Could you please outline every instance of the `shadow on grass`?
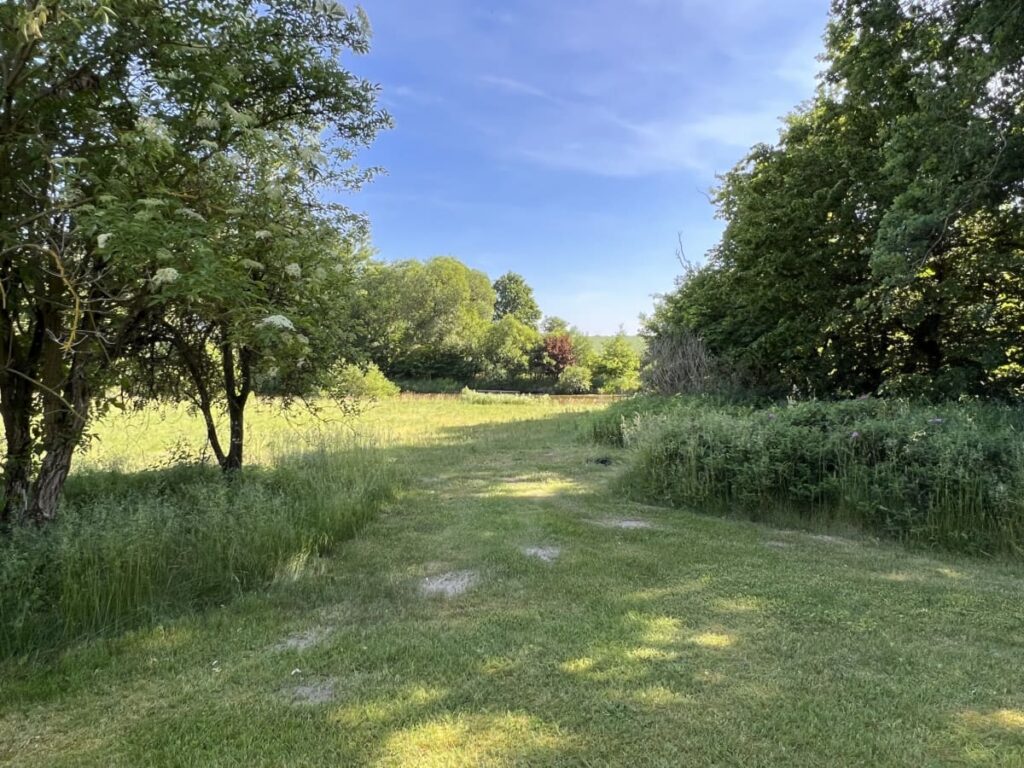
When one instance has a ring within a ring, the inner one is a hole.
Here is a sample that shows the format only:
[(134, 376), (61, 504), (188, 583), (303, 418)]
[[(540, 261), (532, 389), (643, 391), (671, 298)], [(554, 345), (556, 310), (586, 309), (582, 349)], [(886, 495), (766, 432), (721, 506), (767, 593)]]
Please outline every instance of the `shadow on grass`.
[[(992, 665), (993, 655), (1016, 658), (1020, 614), (1012, 591), (975, 592), (970, 579), (888, 580), (877, 577), (901, 557), (895, 550), (834, 548), (812, 538), (780, 551), (766, 548), (762, 528), (625, 503), (604, 491), (614, 469), (592, 460), (609, 453), (575, 440), (581, 415), (444, 430), (438, 445), (391, 448), (389, 458), (414, 475), (407, 493), (311, 577), (246, 596), (225, 607), (115, 639), (76, 647), (51, 664), (8, 670), (0, 732), (23, 734), (0, 758), (29, 754), (44, 764), (490, 765), (723, 765), (918, 764), (968, 756), (982, 738), (992, 758), (1009, 758), (1020, 743), (1013, 716), (1000, 719), (1001, 730), (972, 728), (967, 712), (1019, 712), (1013, 692), (1024, 684), (1020, 668)], [(480, 575), (477, 585), (455, 598), (424, 598), (417, 589), (422, 578), (466, 568)], [(312, 627), (329, 627), (322, 640), (304, 650), (274, 651), (282, 636)], [(328, 681), (333, 694), (325, 704), (296, 704), (291, 690)], [(549, 564), (522, 555), (524, 545), (558, 545), (562, 556)], [(622, 530), (590, 523), (624, 517), (651, 520), (657, 529)], [(927, 573), (935, 565), (906, 557), (899, 573)], [(54, 738), (48, 750), (28, 738)]]

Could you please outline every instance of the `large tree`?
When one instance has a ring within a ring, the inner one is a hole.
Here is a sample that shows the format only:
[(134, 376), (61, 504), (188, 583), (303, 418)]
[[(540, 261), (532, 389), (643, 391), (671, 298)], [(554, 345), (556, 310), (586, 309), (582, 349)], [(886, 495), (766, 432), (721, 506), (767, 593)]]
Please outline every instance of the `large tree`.
[(714, 353), (741, 371), (749, 383), (779, 393), (793, 390), (817, 394), (904, 393), (940, 397), (976, 394), (1014, 397), (1024, 394), (1024, 280), (1024, 7), (1010, 0), (947, 0), (931, 2), (888, 0), (835, 0), (827, 37), (826, 67), (816, 99), (788, 117), (775, 146), (759, 145), (723, 179), (716, 198), (726, 229), (707, 266), (689, 275), (661, 305), (651, 327), (696, 332)]
[(0, 403), (5, 429), (3, 518), (52, 520), (75, 448), (81, 443), (90, 415), (104, 403), (118, 365), (167, 310), (163, 290), (173, 273), (215, 288), (229, 301), (247, 294), (251, 277), (236, 267), (233, 256), (209, 239), (210, 179), (218, 164), (231, 164), (245, 154), (248, 142), (293, 144), (304, 133), (328, 130), (330, 150), (317, 164), (326, 175), (343, 174), (354, 147), (369, 141), (388, 120), (375, 106), (375, 88), (343, 68), (339, 56), (368, 49), (368, 27), (364, 18), (328, 1), (287, 0), (270, 5), (242, 0), (207, 1), (112, 0), (104, 5), (78, 0), (29, 0), (0, 6), (0, 280)]
[(390, 376), (399, 378), (446, 377), (467, 380), (479, 370), (482, 364), (482, 348), (494, 309), (495, 295), (488, 276), (451, 257), (437, 257), (424, 262), (412, 260), (389, 264), (377, 263), (370, 266), (360, 280), (356, 324), (360, 329), (359, 346), (367, 349), (372, 360)]

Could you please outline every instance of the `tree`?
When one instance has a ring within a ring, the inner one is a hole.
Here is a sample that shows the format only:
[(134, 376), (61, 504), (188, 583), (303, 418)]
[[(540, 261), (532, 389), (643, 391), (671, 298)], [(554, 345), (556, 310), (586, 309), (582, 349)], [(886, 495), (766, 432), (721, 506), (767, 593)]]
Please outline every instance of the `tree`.
[(577, 364), (577, 358), (572, 336), (567, 332), (556, 332), (545, 335), (543, 339), (543, 346), (542, 365), (547, 373), (557, 378), (566, 368)]
[(542, 344), (542, 337), (535, 328), (521, 321), (514, 315), (506, 315), (490, 325), (483, 346), (487, 369), (487, 375), (495, 379), (512, 379), (529, 373), (532, 358), (535, 352)]
[(496, 297), (493, 316), (496, 321), (508, 315), (512, 315), (526, 325), (536, 328), (541, 318), (541, 312), (534, 298), (532, 289), (521, 275), (513, 272), (509, 272), (496, 279), (493, 286)]
[(494, 309), (495, 296), (488, 276), (451, 257), (438, 257), (425, 262), (414, 261), (373, 265), (359, 281), (359, 344), (367, 346), (373, 361), (391, 378), (450, 377), (468, 381), (482, 366), (482, 347)]
[(895, 0), (836, 0), (827, 34), (826, 69), (816, 99), (787, 118), (776, 146), (759, 145), (724, 178), (715, 198), (726, 230), (705, 267), (686, 276), (662, 305), (656, 327), (699, 336), (713, 355), (756, 387), (777, 394), (793, 391), (846, 396), (874, 392), (946, 397), (963, 395), (1024, 396), (1024, 353), (1019, 342), (1024, 316), (1024, 246), (1024, 111), (1024, 6), (1007, 0), (906, 3)]
[(208, 235), (210, 179), (247, 153), (248, 142), (293, 144), (328, 127), (328, 151), (314, 163), (323, 178), (359, 182), (348, 163), (355, 148), (370, 141), (389, 119), (375, 108), (375, 87), (351, 75), (339, 62), (342, 52), (364, 52), (369, 44), (366, 18), (323, 0), (313, 3), (288, 0), (268, 6), (259, 2), (184, 0), (173, 5), (150, 0), (110, 0), (107, 5), (31, 0), (0, 7), (0, 71), (5, 92), (0, 107), (0, 402), (5, 428), (3, 519), (53, 520), (75, 448), (82, 442), (90, 416), (103, 407), (119, 366), (162, 320), (168, 306), (162, 289), (176, 276), (244, 304), (252, 280)]
[(570, 324), (565, 320), (556, 316), (548, 316), (544, 318), (541, 328), (544, 334), (567, 333), (570, 331)]
[(624, 333), (620, 332), (605, 345), (593, 366), (594, 382), (603, 393), (619, 393), (635, 391), (639, 388), (640, 355), (629, 343)]

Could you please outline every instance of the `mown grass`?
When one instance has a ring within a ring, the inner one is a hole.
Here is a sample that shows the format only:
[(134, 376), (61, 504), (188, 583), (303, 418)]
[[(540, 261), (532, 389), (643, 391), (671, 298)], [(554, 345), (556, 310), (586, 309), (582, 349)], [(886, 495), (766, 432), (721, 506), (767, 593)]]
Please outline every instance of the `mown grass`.
[[(414, 479), (393, 504), (314, 567), (212, 610), (167, 620), (159, 625), (70, 647), (58, 658), (0, 666), (0, 760), (21, 766), (305, 766), (582, 766), (853, 766), (1024, 765), (1024, 669), (1021, 665), (1024, 573), (1015, 563), (916, 553), (866, 539), (817, 536), (621, 500), (608, 487), (630, 453), (580, 440), (587, 417), (558, 402), (484, 406), (441, 399), (400, 399), (364, 415), (365, 425), (387, 436), (388, 455)], [(424, 596), (422, 578), (460, 571), (476, 573), (475, 585), (457, 597)], [(523, 547), (561, 547), (553, 563), (526, 556)], [(646, 522), (651, 528), (616, 528), (623, 518)]]
[(1024, 409), (971, 403), (930, 406), (892, 400), (864, 400), (844, 402), (806, 402), (757, 407), (731, 404), (710, 398), (638, 398), (613, 407), (592, 422), (591, 437), (604, 444), (627, 445), (633, 450), (621, 487), (634, 498), (728, 514), (743, 514), (762, 521), (794, 521), (821, 527), (838, 523), (913, 543), (984, 554), (1024, 554)]

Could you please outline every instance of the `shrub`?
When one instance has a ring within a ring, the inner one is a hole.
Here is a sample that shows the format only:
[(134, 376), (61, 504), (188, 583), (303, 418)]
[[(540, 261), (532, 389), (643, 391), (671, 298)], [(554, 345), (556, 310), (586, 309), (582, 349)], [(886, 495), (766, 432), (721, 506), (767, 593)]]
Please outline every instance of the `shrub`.
[(399, 386), (388, 379), (375, 364), (371, 363), (364, 368), (354, 364), (343, 365), (334, 378), (333, 388), (337, 394), (358, 399), (376, 400), (385, 399), (397, 396), (400, 392)]
[(449, 378), (431, 378), (427, 379), (404, 379), (396, 382), (402, 391), (407, 392), (425, 394), (458, 394), (465, 387), (465, 383)]
[(629, 394), (637, 392), (640, 387), (639, 372), (633, 371), (622, 375), (604, 379), (598, 390), (601, 394)]
[(467, 387), (462, 390), (461, 399), (468, 403), (480, 405), (489, 405), (528, 404), (537, 402), (539, 398), (546, 399), (546, 395), (537, 395), (521, 393), (488, 393), (475, 391)]
[(833, 403), (809, 402), (769, 408), (717, 404), (707, 398), (637, 399), (629, 407), (623, 406), (592, 425), (594, 439), (631, 446), (635, 453), (623, 478), (624, 488), (634, 496), (714, 511), (739, 511), (756, 518), (770, 518), (777, 513), (797, 514), (809, 519), (840, 519), (901, 540), (983, 553), (1024, 551), (1024, 414), (1018, 409), (968, 404), (933, 407), (898, 401), (867, 400)]
[(653, 393), (666, 395), (729, 391), (735, 388), (735, 383), (725, 370), (723, 365), (713, 358), (701, 339), (693, 333), (683, 330), (663, 330), (648, 337), (641, 370), (641, 382), (644, 389)]
[(599, 391), (608, 394), (617, 394), (635, 392), (640, 388), (639, 372), (640, 366), (640, 355), (629, 343), (623, 333), (620, 333), (607, 343), (593, 365), (593, 375)]
[(556, 390), (561, 393), (568, 394), (581, 394), (589, 392), (592, 388), (592, 384), (591, 373), (589, 369), (583, 366), (575, 365), (570, 365), (563, 370), (559, 376), (557, 381)]
[(553, 390), (555, 382), (550, 377), (533, 374), (523, 374), (525, 375), (499, 377), (486, 375), (477, 377), (472, 383), (472, 389), (476, 391), (485, 390), (491, 390), (504, 391), (525, 394), (548, 394)]

